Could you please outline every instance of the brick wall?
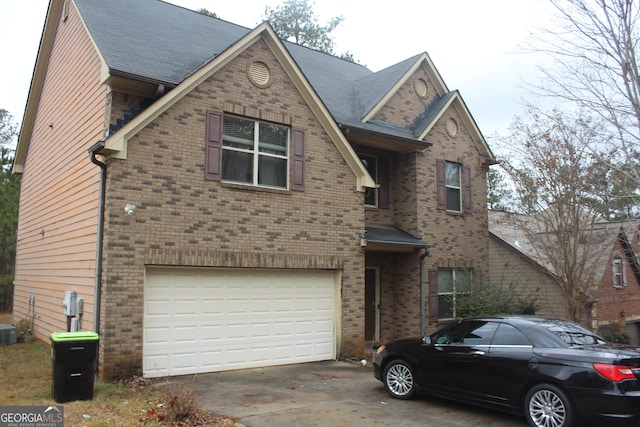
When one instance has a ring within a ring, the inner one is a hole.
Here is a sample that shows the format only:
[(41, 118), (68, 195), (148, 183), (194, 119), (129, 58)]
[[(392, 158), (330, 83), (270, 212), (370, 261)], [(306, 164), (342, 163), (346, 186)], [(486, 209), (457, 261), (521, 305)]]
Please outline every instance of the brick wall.
[[(602, 259), (606, 264), (603, 275), (596, 289), (594, 297), (598, 300), (592, 312), (592, 329), (596, 330), (601, 326), (616, 322), (631, 322), (640, 320), (640, 283), (637, 277), (628, 261), (623, 247), (618, 239), (615, 239), (615, 243), (609, 257)], [(618, 287), (613, 286), (613, 282), (612, 263), (615, 256), (619, 256), (625, 265), (624, 269), (627, 283), (626, 286)], [(628, 236), (629, 239), (635, 239), (635, 236)], [(625, 312), (625, 316), (621, 316), (621, 312)]]
[[(421, 151), (386, 155), (391, 161), (390, 167), (391, 209), (367, 209), (366, 216), (369, 221), (392, 223), (415, 235), (422, 237), (430, 246), (430, 255), (424, 259), (425, 314), (428, 318), (428, 270), (435, 268), (472, 268), (477, 281), (488, 280), (489, 250), (488, 219), (486, 205), (486, 165), (479, 147), (472, 137), (470, 129), (465, 128), (459, 111), (451, 106), (424, 139), (433, 145)], [(367, 253), (367, 266), (380, 267), (381, 307), (381, 341), (409, 336), (416, 336), (420, 331), (420, 253), (416, 251), (409, 253)], [(425, 71), (420, 68), (406, 82), (377, 114), (376, 118), (407, 126), (423, 111), (435, 94), (435, 90)], [(437, 210), (437, 187), (436, 164), (439, 159), (455, 162), (471, 168), (472, 204), (472, 213), (450, 213)], [(424, 99), (415, 92), (414, 81), (419, 78), (427, 82), (429, 97)], [(452, 137), (445, 131), (444, 122), (452, 118), (458, 123), (459, 133)], [(428, 325), (425, 318), (427, 333), (438, 325)]]
[[(362, 194), (356, 191), (355, 177), (304, 101), (295, 90), (265, 44), (259, 41), (232, 61), (159, 117), (128, 143), (128, 160), (110, 160), (108, 167), (102, 309), (103, 353), (100, 358), (103, 377), (119, 377), (140, 373), (142, 365), (142, 309), (145, 265), (220, 266), (274, 268), (326, 268), (342, 270), (342, 307), (341, 354), (347, 356), (361, 351), (363, 343), (364, 271), (364, 253), (360, 247), (358, 233), (363, 230), (364, 214)], [(305, 130), (306, 167), (306, 190), (302, 192), (264, 189), (204, 180), (206, 111), (210, 109), (287, 124)], [(255, 60), (263, 61), (271, 70), (273, 81), (270, 87), (260, 89), (247, 79), (247, 66)], [(137, 208), (132, 216), (124, 215), (124, 204), (133, 204)]]

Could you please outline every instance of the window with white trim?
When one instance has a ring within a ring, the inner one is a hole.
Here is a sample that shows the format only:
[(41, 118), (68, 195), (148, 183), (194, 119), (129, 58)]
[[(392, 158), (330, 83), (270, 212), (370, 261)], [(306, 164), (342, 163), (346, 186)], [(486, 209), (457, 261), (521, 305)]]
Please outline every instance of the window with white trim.
[(471, 270), (439, 269), (437, 273), (438, 314), (438, 319), (448, 319), (457, 317), (456, 300), (458, 296), (468, 293), (471, 281)]
[(626, 282), (624, 265), (620, 256), (615, 256), (612, 263), (612, 269), (613, 287), (619, 287), (626, 286)]
[(288, 188), (289, 128), (269, 123), (232, 116), (225, 115), (223, 121), (222, 148), (222, 179), (228, 181), (280, 188)]
[[(360, 154), (360, 158), (363, 164), (373, 179), (378, 183), (378, 159), (376, 156), (364, 154)], [(378, 188), (367, 188), (365, 194), (365, 206), (369, 206), (378, 207)]]
[(450, 162), (443, 159), (437, 159), (437, 206), (438, 210), (449, 212), (456, 214), (460, 213), (469, 214), (473, 214), (472, 199), (471, 176), (471, 166), (454, 162)]
[(450, 211), (461, 212), (462, 210), (462, 196), (461, 173), (461, 165), (450, 162), (445, 162), (445, 175), (446, 197), (446, 210)]

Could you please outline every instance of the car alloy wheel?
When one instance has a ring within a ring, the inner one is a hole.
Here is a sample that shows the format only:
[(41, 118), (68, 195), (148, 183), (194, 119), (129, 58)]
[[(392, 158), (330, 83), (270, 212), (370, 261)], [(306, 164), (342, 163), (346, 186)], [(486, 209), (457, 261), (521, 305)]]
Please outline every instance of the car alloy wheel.
[(416, 389), (415, 379), (411, 368), (409, 364), (402, 360), (394, 360), (387, 365), (384, 372), (384, 384), (386, 389), (394, 398), (403, 399), (410, 399), (415, 395)]
[(568, 400), (565, 394), (558, 388), (549, 384), (542, 384), (533, 388), (527, 393), (526, 402), (527, 410), (526, 414), (529, 424), (533, 427), (570, 427), (572, 420), (572, 411)]

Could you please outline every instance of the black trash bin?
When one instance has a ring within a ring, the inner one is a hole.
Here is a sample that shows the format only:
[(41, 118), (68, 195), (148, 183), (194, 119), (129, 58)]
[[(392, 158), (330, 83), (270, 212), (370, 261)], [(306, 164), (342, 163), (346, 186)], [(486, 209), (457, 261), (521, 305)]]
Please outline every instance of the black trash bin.
[(99, 335), (94, 332), (53, 332), (50, 337), (52, 345), (51, 355), (53, 366), (52, 398), (59, 403), (79, 400), (89, 400), (93, 399), (94, 380), (96, 369)]

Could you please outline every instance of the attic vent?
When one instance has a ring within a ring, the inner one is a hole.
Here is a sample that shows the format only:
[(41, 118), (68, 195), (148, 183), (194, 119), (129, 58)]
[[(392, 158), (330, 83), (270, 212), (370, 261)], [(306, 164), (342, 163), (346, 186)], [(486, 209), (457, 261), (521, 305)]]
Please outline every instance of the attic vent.
[(428, 87), (426, 82), (422, 79), (416, 79), (414, 82), (414, 89), (417, 95), (422, 98), (426, 98), (428, 94)]
[(249, 78), (253, 84), (261, 88), (264, 88), (269, 86), (271, 82), (270, 70), (266, 64), (262, 62), (259, 61), (251, 63), (248, 69), (248, 74)]
[(454, 137), (457, 135), (458, 131), (458, 125), (455, 119), (451, 118), (450, 118), (446, 120), (445, 124), (445, 128), (447, 133), (450, 137)]

